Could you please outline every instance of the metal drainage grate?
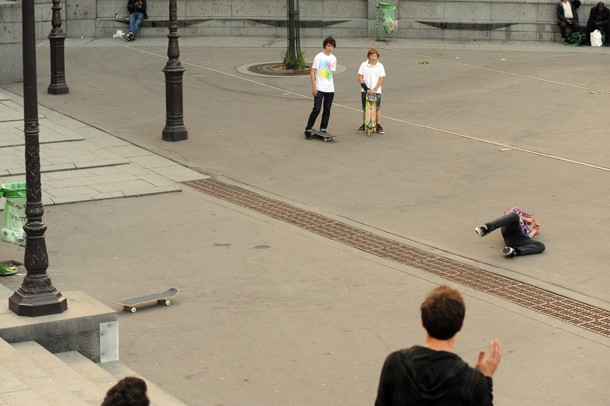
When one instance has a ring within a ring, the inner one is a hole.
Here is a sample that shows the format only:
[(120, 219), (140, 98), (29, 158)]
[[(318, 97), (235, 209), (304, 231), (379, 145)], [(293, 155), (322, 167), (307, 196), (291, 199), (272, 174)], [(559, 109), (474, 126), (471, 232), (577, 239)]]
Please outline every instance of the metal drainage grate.
[(558, 319), (610, 338), (610, 312), (533, 286), (415, 248), (332, 219), (256, 193), (212, 179), (183, 182), (184, 184), (204, 193), (286, 222), (312, 232), (386, 259), (422, 270), (459, 284), (470, 287), (506, 300), (535, 311)]
[(247, 67), (248, 71), (260, 74), (272, 76), (304, 76), (310, 74), (311, 66), (310, 64), (307, 64), (305, 68), (301, 70), (287, 70), (283, 69), (283, 65), (281, 61), (277, 63), (272, 63), (255, 65)]

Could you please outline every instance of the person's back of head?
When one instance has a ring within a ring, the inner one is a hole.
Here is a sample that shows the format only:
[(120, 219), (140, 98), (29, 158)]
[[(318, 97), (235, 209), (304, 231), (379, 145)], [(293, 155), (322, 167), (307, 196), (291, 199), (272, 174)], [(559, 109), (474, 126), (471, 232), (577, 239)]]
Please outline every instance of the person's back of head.
[(121, 380), (107, 392), (106, 396), (101, 406), (149, 406), (150, 402), (146, 394), (147, 388), (145, 381), (136, 377), (126, 377)]
[(447, 286), (440, 286), (430, 292), (420, 307), (423, 326), (431, 337), (440, 340), (447, 340), (451, 338), (461, 329), (465, 315), (465, 306), (461, 295), (458, 291)]

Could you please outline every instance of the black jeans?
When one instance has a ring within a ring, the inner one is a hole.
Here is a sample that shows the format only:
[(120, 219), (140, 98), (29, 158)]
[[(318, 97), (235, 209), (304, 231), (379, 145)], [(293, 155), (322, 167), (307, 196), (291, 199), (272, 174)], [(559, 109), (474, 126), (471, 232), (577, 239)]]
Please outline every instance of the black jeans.
[(328, 93), (318, 91), (317, 95), (314, 99), (314, 107), (309, 117), (307, 125), (306, 130), (312, 129), (321, 110), (322, 105), (322, 101), (324, 101), (323, 106), (323, 112), (320, 127), (320, 129), (324, 129), (328, 128), (328, 124), (330, 115), (330, 112), (334, 96), (334, 92)]
[(571, 19), (572, 23), (571, 25), (564, 21), (560, 21), (558, 24), (560, 27), (562, 38), (567, 38), (566, 28), (571, 26), (571, 32), (577, 32), (581, 30), (581, 27), (578, 21), (574, 19)]
[(523, 234), (519, 220), (519, 216), (515, 213), (510, 213), (499, 218), (491, 222), (485, 224), (489, 232), (491, 232), (499, 228), (501, 228), (502, 235), (507, 246), (514, 248), (518, 256), (519, 255), (528, 255), (542, 253), (545, 249), (544, 244), (529, 238)]
[(605, 23), (600, 26), (598, 26), (594, 23), (588, 22), (587, 25), (587, 39), (590, 45), (590, 37), (591, 33), (597, 29), (600, 29), (603, 39), (603, 43), (608, 45), (609, 41), (607, 37), (607, 34), (610, 34), (610, 25), (609, 23)]

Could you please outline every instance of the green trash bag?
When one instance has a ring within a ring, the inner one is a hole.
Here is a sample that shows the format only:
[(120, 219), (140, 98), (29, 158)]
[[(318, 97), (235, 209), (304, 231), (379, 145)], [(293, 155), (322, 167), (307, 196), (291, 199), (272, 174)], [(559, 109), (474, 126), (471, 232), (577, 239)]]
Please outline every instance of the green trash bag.
[(394, 12), (395, 8), (394, 4), (390, 3), (378, 3), (377, 6), (380, 10), (382, 15), (382, 24), (385, 31), (388, 35), (392, 34), (396, 28), (396, 23), (395, 16)]
[(5, 197), (6, 201), (2, 221), (2, 227), (0, 231), (0, 241), (14, 244), (20, 246), (25, 247), (26, 243), (26, 234), (23, 227), (28, 220), (25, 214), (26, 200), (26, 183), (8, 183), (0, 186), (0, 197)]

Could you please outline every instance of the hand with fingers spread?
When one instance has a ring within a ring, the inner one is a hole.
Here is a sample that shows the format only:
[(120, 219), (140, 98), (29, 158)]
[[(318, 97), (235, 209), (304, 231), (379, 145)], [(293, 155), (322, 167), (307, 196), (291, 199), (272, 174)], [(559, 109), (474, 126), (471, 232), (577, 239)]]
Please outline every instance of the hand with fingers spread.
[(495, 372), (500, 362), (501, 358), (501, 346), (498, 340), (490, 342), (490, 351), (486, 359), (485, 356), (485, 351), (481, 349), (475, 368), (486, 376), (491, 378)]

